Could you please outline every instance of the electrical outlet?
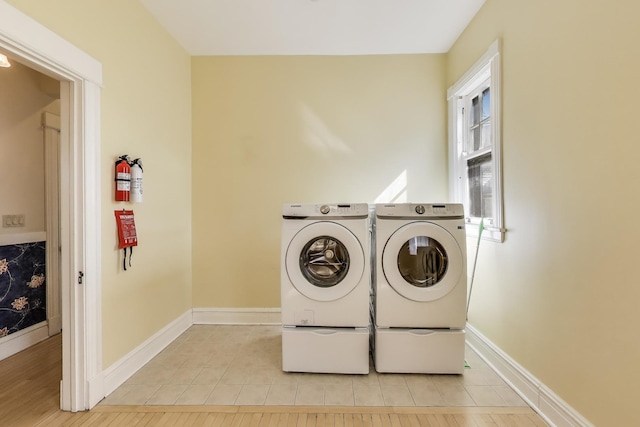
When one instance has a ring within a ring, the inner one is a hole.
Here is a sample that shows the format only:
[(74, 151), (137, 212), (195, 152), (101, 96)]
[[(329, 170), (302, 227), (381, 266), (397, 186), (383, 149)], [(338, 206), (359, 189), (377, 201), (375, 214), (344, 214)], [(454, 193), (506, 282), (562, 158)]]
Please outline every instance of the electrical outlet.
[(4, 228), (25, 227), (25, 214), (16, 214), (14, 215), (2, 215), (2, 227)]

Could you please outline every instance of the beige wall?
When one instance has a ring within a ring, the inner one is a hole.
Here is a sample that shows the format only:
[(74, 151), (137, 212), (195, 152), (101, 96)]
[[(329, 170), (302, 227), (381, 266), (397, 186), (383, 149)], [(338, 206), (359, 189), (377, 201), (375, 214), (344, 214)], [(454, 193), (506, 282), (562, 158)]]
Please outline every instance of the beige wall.
[(639, 209), (637, 159), (640, 155), (637, 125), (637, 101), (640, 97), (640, 58), (638, 54), (640, 3), (632, 0), (609, 2), (551, 1), (523, 2), (488, 0), (448, 55), (447, 85), (452, 85), (498, 36), (503, 42), (503, 149), (506, 240), (503, 244), (481, 242), (469, 322), (598, 427), (640, 425), (640, 414), (636, 409), (640, 380), (636, 365), (640, 357), (640, 347), (635, 324), (640, 291), (637, 282), (639, 227), (634, 218)]
[(193, 307), (280, 307), (280, 225), (282, 204), (301, 202), (373, 202), (397, 177), (406, 176), (405, 183), (397, 192), (411, 200), (445, 200), (447, 196), (446, 161), (444, 55), (401, 55), (395, 56), (321, 57), (195, 57), (192, 62), (193, 96), (193, 255)]
[(12, 67), (0, 69), (0, 154), (0, 215), (25, 214), (25, 227), (3, 228), (0, 224), (0, 235), (17, 234), (46, 231), (45, 218), (44, 136), (41, 127), (41, 116), (44, 111), (59, 114), (58, 91), (51, 93), (47, 90), (56, 81), (11, 59)]
[[(10, 0), (9, 2), (101, 62), (103, 67), (103, 79), (101, 123), (102, 141), (102, 206), (103, 368), (108, 367), (191, 307), (191, 108), (190, 57), (159, 25), (139, 2), (124, 0), (97, 1), (71, 0), (42, 1), (36, 0)], [(144, 158), (144, 203), (139, 205), (112, 202), (114, 158), (123, 153)], [(133, 206), (140, 245), (134, 250), (132, 268), (124, 273), (117, 245), (114, 210)]]

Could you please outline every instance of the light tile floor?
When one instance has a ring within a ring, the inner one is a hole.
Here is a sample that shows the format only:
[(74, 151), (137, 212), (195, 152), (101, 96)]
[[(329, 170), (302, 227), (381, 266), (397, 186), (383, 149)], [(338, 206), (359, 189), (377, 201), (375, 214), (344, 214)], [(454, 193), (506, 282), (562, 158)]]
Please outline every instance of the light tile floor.
[(309, 373), (286, 373), (281, 370), (281, 334), (279, 326), (242, 326), (194, 325), (101, 402), (102, 405), (328, 405), (351, 406), (527, 406), (525, 402), (472, 351), (467, 346), (466, 359), (470, 367), (461, 375), (380, 374), (372, 368), (368, 375), (313, 374)]

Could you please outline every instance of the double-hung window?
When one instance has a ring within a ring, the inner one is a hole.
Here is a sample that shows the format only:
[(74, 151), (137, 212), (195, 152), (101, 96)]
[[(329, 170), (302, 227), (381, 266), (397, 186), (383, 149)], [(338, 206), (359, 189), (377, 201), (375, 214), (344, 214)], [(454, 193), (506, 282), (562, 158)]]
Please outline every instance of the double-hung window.
[(484, 227), (483, 238), (500, 242), (504, 240), (503, 208), (501, 181), (500, 82), (500, 44), (497, 40), (466, 74), (448, 90), (447, 95), (449, 106), (449, 147), (451, 196), (453, 201), (464, 204), (468, 235), (477, 236), (481, 220)]

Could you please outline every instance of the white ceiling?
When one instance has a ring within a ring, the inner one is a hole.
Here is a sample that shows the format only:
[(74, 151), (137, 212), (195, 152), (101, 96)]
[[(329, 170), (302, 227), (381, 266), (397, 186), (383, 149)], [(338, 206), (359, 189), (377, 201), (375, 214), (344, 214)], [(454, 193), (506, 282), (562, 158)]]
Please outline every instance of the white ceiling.
[(140, 0), (143, 4), (180, 44), (193, 56), (226, 55), (338, 55), (440, 53), (447, 52), (486, 0)]

